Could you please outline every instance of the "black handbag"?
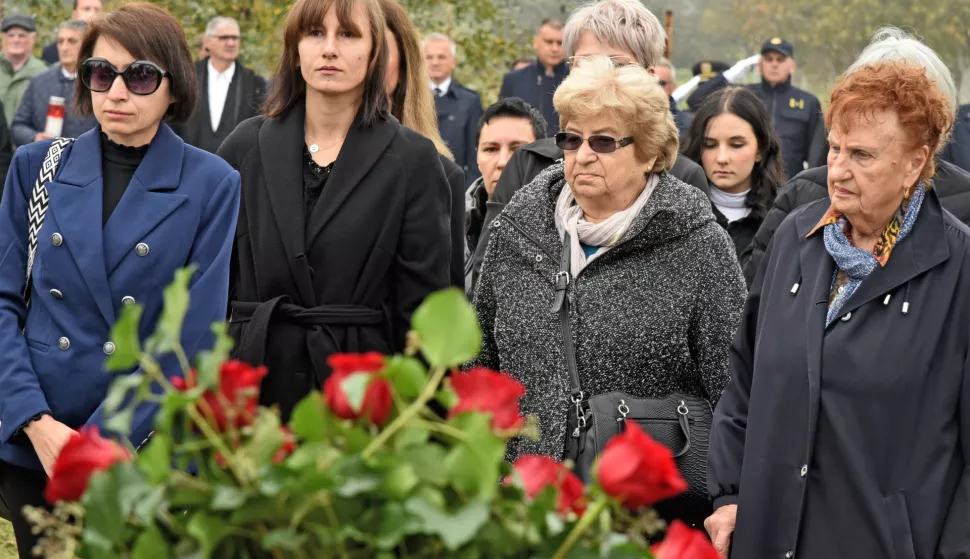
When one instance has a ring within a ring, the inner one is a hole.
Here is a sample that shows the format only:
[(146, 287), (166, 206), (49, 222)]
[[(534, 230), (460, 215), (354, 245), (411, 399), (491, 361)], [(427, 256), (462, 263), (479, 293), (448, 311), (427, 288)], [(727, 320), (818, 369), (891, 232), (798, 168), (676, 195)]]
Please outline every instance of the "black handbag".
[(663, 399), (634, 397), (622, 392), (616, 392), (587, 396), (582, 389), (577, 367), (569, 318), (567, 289), (570, 282), (570, 238), (568, 232), (565, 237), (559, 272), (556, 278), (556, 296), (552, 311), (559, 313), (570, 381), (571, 408), (567, 414), (568, 422), (565, 457), (574, 463), (574, 472), (587, 484), (591, 481), (593, 463), (610, 439), (621, 433), (626, 422), (633, 421), (655, 440), (671, 449), (679, 469), (689, 487), (684, 494), (662, 502), (655, 507), (665, 520), (679, 519), (696, 527), (703, 525), (703, 520), (713, 512), (707, 489), (706, 470), (710, 430), (713, 414), (710, 403), (706, 399), (682, 394), (672, 394)]

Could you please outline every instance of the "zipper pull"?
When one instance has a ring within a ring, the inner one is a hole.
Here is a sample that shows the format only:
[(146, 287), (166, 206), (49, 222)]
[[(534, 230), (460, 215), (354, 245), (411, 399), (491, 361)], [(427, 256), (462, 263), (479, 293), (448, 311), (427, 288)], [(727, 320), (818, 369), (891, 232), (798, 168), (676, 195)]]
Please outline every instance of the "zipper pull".
[(560, 312), (565, 298), (569, 281), (569, 273), (564, 271), (559, 271), (555, 277), (556, 287), (556, 292), (551, 312), (556, 313)]

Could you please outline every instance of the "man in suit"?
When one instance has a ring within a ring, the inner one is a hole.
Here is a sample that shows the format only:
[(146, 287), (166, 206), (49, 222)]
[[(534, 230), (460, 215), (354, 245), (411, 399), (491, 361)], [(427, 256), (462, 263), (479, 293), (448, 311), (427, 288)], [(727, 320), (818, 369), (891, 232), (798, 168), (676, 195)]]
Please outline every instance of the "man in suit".
[[(79, 20), (89, 23), (103, 12), (103, 7), (102, 0), (74, 0), (71, 20)], [(44, 62), (49, 65), (54, 65), (60, 61), (57, 38), (54, 41), (43, 48), (41, 57)]]
[(505, 75), (498, 98), (519, 97), (541, 112), (547, 122), (547, 135), (551, 136), (558, 132), (560, 120), (553, 104), (553, 94), (568, 73), (563, 46), (563, 34), (564, 24), (561, 20), (547, 19), (541, 23), (534, 38), (533, 44), (537, 57), (536, 63)]
[(266, 91), (266, 81), (237, 61), (240, 51), (240, 26), (234, 19), (226, 17), (216, 17), (207, 25), (204, 40), (210, 56), (196, 63), (199, 93), (196, 109), (189, 121), (177, 130), (185, 142), (214, 154), (226, 138), (240, 122), (257, 115)]
[(456, 65), (456, 45), (448, 36), (438, 33), (427, 35), (423, 42), (424, 57), (430, 78), (430, 86), (435, 98), (439, 130), (442, 137), (454, 155), (455, 162), (464, 169), (466, 186), (472, 184), (480, 175), (476, 159), (476, 138), (479, 121), (483, 113), (480, 95), (476, 92), (463, 86), (451, 77)]

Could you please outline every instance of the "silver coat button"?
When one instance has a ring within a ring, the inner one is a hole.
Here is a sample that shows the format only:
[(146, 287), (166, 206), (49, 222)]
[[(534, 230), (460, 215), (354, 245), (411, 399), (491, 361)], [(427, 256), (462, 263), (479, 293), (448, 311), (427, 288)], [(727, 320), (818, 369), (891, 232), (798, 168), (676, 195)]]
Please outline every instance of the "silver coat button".
[(146, 256), (149, 252), (150, 248), (146, 243), (138, 243), (135, 248), (136, 254), (142, 257)]
[(58, 247), (62, 245), (63, 243), (63, 239), (62, 234), (54, 232), (51, 237), (51, 241), (53, 246)]
[(808, 469), (807, 465), (803, 465), (800, 470), (800, 473), (801, 477), (805, 477), (807, 475)]
[(786, 559), (791, 559), (794, 555), (794, 553), (790, 550), (785, 553), (785, 555)]
[(124, 296), (121, 301), (123, 305), (132, 305), (136, 303), (136, 301), (134, 297), (130, 296)]
[(115, 351), (116, 347), (114, 346), (116, 345), (111, 342), (106, 342), (103, 346), (103, 352), (107, 355), (112, 355)]
[(50, 292), (51, 296), (56, 299), (59, 300), (63, 299), (63, 294), (60, 290), (56, 289), (51, 289)]
[(848, 322), (851, 318), (852, 314), (853, 313), (849, 312), (841, 318), (841, 321), (846, 322)]
[(58, 341), (58, 345), (59, 349), (66, 351), (70, 348), (71, 343), (68, 337), (60, 337)]

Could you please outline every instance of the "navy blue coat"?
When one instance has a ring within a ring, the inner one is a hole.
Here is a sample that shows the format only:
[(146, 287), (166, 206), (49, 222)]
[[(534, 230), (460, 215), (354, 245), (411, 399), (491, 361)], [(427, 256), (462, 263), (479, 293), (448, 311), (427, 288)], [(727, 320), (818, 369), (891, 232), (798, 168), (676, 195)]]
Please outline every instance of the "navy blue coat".
[(477, 142), (479, 122), (483, 114), (482, 101), (478, 93), (459, 84), (453, 79), (447, 92), (442, 96), (435, 99), (440, 134), (452, 152), (455, 162), (464, 172), (466, 185), (470, 185), (480, 174), (477, 163)]
[(93, 118), (82, 117), (75, 112), (73, 96), (76, 80), (64, 77), (61, 65), (58, 63), (48, 70), (34, 77), (28, 85), (11, 127), (11, 134), (15, 145), (25, 145), (33, 142), (36, 135), (45, 130), (50, 96), (57, 96), (65, 99), (65, 117), (61, 137), (76, 138), (95, 127), (98, 122)]
[(553, 105), (553, 96), (556, 90), (568, 74), (568, 68), (565, 62), (555, 68), (553, 78), (546, 75), (544, 66), (539, 61), (529, 66), (509, 73), (504, 76), (499, 98), (519, 97), (524, 100), (542, 113), (547, 122), (547, 136), (552, 137), (559, 131), (560, 119)]
[[(64, 152), (57, 176), (47, 187), (50, 199), (34, 265), (30, 312), (22, 299), (26, 266), (28, 200), (51, 140), (21, 146), (14, 157), (0, 206), (0, 395), (0, 461), (38, 470), (42, 468), (28, 439), (17, 431), (28, 419), (44, 411), (73, 429), (93, 424), (105, 432), (103, 402), (113, 377), (104, 370), (110, 331), (121, 311), (123, 298), (131, 297), (144, 308), (139, 330), (143, 339), (153, 332), (163, 307), (162, 291), (178, 269), (195, 263), (199, 268), (190, 285), (191, 304), (184, 325), (182, 342), (190, 359), (198, 350), (212, 347), (211, 324), (226, 320), (230, 258), (239, 207), (239, 174), (220, 158), (187, 145), (163, 123), (118, 205), (102, 228), (102, 163), (100, 127), (82, 135)], [(137, 446), (152, 432), (155, 406), (142, 404), (134, 414), (130, 439)], [(176, 367), (165, 366), (167, 375), (180, 374)], [(50, 291), (56, 289), (63, 295), (57, 299)]]
[(970, 103), (960, 107), (955, 120), (952, 139), (950, 144), (945, 147), (941, 155), (942, 159), (946, 160), (970, 172)]
[(715, 508), (733, 503), (739, 507), (730, 556), (736, 559), (828, 558), (956, 559), (970, 557), (970, 289), (970, 229), (942, 208), (933, 190), (926, 197), (911, 233), (895, 246), (887, 262), (865, 279), (830, 326), (824, 326), (834, 264), (825, 248), (822, 231), (807, 237), (829, 207), (829, 200), (820, 200), (796, 210), (778, 228), (755, 277), (730, 355), (731, 379), (715, 410), (709, 448), (708, 481)]

